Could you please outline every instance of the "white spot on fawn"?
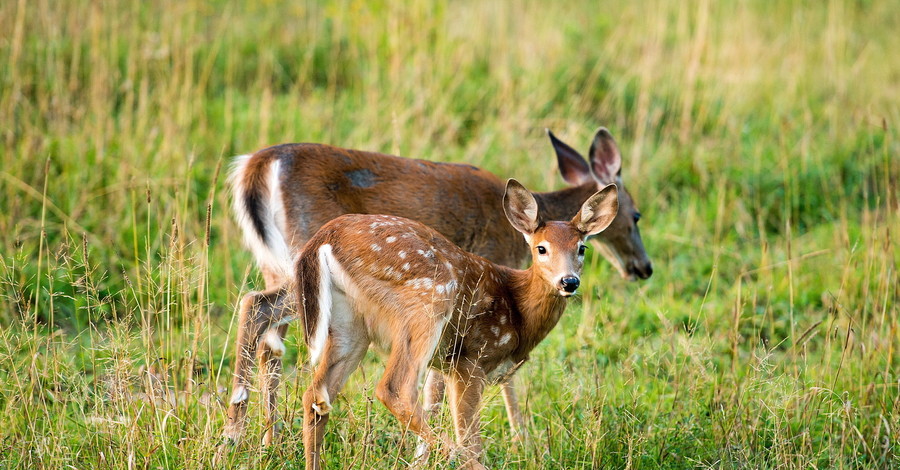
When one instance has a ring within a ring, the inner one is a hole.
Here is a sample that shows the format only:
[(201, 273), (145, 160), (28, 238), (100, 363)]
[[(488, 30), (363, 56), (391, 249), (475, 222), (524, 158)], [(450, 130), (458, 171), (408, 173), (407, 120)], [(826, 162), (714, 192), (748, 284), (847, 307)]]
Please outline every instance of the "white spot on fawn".
[(403, 270), (409, 270), (410, 266), (410, 263), (406, 262), (402, 267)]
[(497, 344), (501, 346), (502, 346), (508, 343), (512, 339), (512, 335), (509, 333), (505, 333), (500, 339)]
[(416, 289), (431, 289), (434, 284), (432, 278), (416, 278), (418, 279), (407, 280), (405, 284), (412, 287)]
[(401, 259), (405, 259), (407, 255), (408, 254), (404, 251), (400, 251), (398, 254), (398, 255)]
[(370, 247), (372, 250), (377, 252), (381, 250), (381, 247), (378, 245), (373, 243)]
[(398, 239), (394, 236), (388, 236), (385, 241), (390, 244), (391, 243), (393, 243)]
[(494, 336), (499, 336), (500, 332), (500, 328), (496, 326), (492, 326), (490, 329)]

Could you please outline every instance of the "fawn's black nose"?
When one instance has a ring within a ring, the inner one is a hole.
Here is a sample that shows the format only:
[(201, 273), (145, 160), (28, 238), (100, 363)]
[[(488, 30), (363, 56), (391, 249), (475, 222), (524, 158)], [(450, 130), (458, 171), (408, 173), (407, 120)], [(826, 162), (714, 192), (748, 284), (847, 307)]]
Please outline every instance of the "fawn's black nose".
[(562, 288), (565, 292), (572, 293), (576, 291), (580, 284), (580, 280), (576, 277), (572, 276), (568, 276), (562, 278), (560, 282)]

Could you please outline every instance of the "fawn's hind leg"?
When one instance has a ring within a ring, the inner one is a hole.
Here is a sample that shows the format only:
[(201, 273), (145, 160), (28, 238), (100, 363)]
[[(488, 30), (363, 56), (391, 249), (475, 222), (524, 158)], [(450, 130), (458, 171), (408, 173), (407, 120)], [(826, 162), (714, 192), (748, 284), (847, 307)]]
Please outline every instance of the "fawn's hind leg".
[(368, 348), (369, 342), (365, 329), (350, 313), (349, 306), (344, 296), (338, 292), (333, 292), (333, 311), (330, 332), (322, 352), (320, 361), (315, 367), (311, 384), (303, 396), (303, 407), (304, 417), (303, 434), (307, 469), (321, 469), (320, 457), (325, 428), (332, 407), (331, 401), (340, 391), (353, 371), (357, 368)]

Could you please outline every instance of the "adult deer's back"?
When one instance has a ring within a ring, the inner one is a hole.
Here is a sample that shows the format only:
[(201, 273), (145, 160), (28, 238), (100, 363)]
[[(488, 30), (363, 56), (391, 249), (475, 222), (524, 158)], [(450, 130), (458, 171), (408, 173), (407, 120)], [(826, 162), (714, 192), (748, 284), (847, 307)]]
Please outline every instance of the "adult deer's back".
[(234, 205), (247, 242), (263, 269), (282, 278), (289, 273), (291, 256), (322, 226), (338, 216), (351, 213), (396, 215), (419, 221), (437, 230), (459, 246), (505, 265), (516, 266), (526, 257), (527, 247), (497, 212), (505, 184), (491, 173), (469, 165), (441, 163), (409, 159), (376, 153), (345, 149), (319, 144), (285, 144), (262, 150), (252, 155), (240, 157), (233, 173)]
[[(431, 162), (315, 144), (283, 144), (238, 158), (232, 176), (234, 207), (246, 241), (264, 272), (269, 288), (289, 276), (291, 256), (324, 224), (340, 215), (352, 213), (397, 215), (418, 221), (433, 228), (464, 249), (509, 267), (519, 267), (527, 256), (527, 244), (500, 216), (504, 183), (492, 174), (469, 165)], [(536, 194), (542, 220), (562, 220), (570, 218), (589, 196), (607, 184), (616, 183), (620, 189), (620, 213), (608, 230), (597, 237), (604, 247), (603, 253), (625, 277), (646, 279), (653, 272), (636, 225), (640, 215), (621, 181), (621, 155), (610, 134), (602, 127), (596, 134), (587, 160), (550, 133), (561, 173), (571, 186), (562, 190)]]

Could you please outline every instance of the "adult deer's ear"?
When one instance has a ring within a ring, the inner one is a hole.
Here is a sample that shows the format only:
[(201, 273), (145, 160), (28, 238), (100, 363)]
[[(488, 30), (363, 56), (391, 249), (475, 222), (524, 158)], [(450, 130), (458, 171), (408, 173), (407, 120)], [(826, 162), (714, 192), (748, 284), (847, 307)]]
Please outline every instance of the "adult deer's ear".
[(503, 199), (503, 203), (504, 211), (509, 221), (514, 228), (520, 232), (528, 236), (532, 235), (536, 230), (538, 226), (538, 206), (536, 201), (532, 194), (522, 185), (514, 179), (509, 179), (507, 183), (506, 190)]
[(560, 173), (566, 182), (573, 185), (580, 185), (589, 182), (593, 179), (588, 163), (578, 152), (560, 140), (548, 129), (545, 129), (550, 139), (556, 154)]
[(609, 184), (615, 182), (620, 173), (622, 165), (621, 154), (615, 141), (609, 131), (605, 127), (600, 127), (596, 133), (590, 148), (589, 156), (591, 169), (598, 181), (602, 184)]
[(596, 234), (606, 229), (612, 222), (617, 214), (618, 208), (617, 186), (611, 183), (587, 199), (582, 206), (581, 210), (574, 217), (571, 222), (576, 228), (587, 236)]

